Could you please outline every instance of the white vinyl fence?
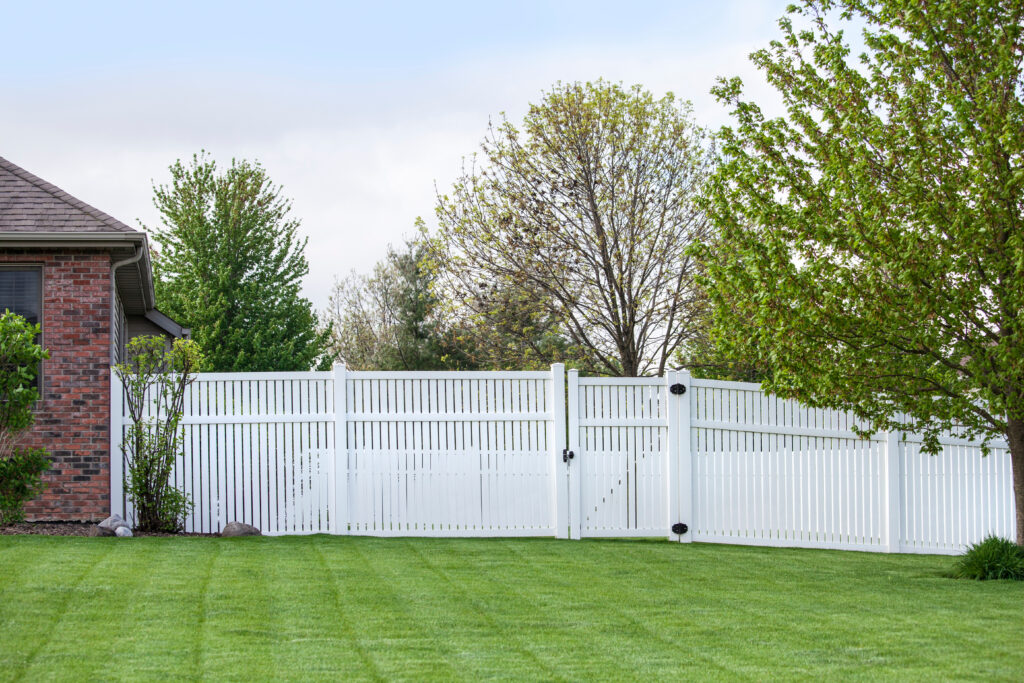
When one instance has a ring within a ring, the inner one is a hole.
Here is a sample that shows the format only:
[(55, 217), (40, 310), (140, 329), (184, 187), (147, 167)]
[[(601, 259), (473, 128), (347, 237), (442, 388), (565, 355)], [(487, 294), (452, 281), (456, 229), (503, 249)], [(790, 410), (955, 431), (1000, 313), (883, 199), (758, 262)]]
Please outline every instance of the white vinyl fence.
[[(1001, 442), (984, 458), (977, 443), (948, 437), (939, 456), (924, 455), (913, 435), (879, 434), (864, 440), (854, 433), (855, 418), (847, 413), (812, 408), (762, 393), (759, 385), (694, 379), (684, 372), (669, 372), (665, 378), (583, 378), (557, 364), (548, 372), (346, 372), (203, 374), (189, 387), (185, 405), (184, 446), (173, 473), (174, 482), (193, 498), (195, 508), (186, 522), (186, 531), (215, 532), (232, 519), (253, 524), (270, 534), (330, 533), (387, 536), (522, 536), (593, 537), (666, 536), (675, 540), (900, 552), (955, 553), (990, 533), (1013, 538), (1014, 510), (1009, 454)], [(124, 494), (121, 443), (127, 425), (117, 377), (112, 390), (112, 511), (133, 514)], [(688, 525), (680, 536), (670, 530), (677, 522)]]

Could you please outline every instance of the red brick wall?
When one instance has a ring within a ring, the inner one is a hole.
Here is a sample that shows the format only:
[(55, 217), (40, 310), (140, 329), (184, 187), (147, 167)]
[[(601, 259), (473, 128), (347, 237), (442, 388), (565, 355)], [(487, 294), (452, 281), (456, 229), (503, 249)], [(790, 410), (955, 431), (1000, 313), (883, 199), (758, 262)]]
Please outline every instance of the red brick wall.
[(44, 447), (50, 455), (53, 468), (44, 476), (48, 488), (40, 497), (25, 506), (28, 520), (98, 520), (109, 515), (109, 406), (111, 258), (109, 253), (84, 251), (6, 250), (0, 253), (0, 263), (43, 265), (43, 345), (50, 351), (50, 358), (43, 363), (43, 396), (36, 412), (36, 422), (26, 440), (28, 445)]

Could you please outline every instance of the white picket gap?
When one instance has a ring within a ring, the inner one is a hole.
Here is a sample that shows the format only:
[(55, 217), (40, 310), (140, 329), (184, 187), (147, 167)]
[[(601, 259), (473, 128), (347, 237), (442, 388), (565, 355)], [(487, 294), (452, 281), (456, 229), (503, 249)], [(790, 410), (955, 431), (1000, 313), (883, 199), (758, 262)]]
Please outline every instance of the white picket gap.
[[(696, 379), (675, 370), (660, 378), (584, 378), (556, 363), (549, 372), (352, 372), (339, 365), (333, 372), (202, 373), (187, 390), (182, 423), (184, 443), (171, 477), (195, 502), (185, 531), (216, 532), (233, 519), (253, 524), (268, 534), (354, 534), (384, 536), (446, 536), (667, 537), (673, 540), (890, 552), (957, 553), (990, 533), (1013, 538), (1015, 517), (1008, 444), (996, 439), (982, 458), (981, 443), (953, 433), (942, 436), (939, 456), (922, 454), (919, 434), (876, 433), (862, 439), (855, 430), (868, 427), (849, 412), (812, 408), (764, 393), (757, 384)], [(121, 447), (127, 427), (121, 384), (114, 374), (111, 384), (111, 509), (132, 518), (123, 483), (126, 469)], [(671, 531), (677, 521), (689, 526), (683, 535)]]

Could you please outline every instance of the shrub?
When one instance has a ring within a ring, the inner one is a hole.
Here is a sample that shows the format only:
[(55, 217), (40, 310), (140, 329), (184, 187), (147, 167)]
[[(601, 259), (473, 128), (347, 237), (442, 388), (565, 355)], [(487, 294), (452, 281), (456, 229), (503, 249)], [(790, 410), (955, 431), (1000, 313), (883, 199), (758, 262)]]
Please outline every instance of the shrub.
[(128, 414), (131, 422), (121, 448), (127, 463), (127, 494), (135, 508), (136, 528), (143, 531), (180, 531), (193, 504), (188, 495), (171, 485), (170, 478), (175, 458), (181, 450), (183, 435), (180, 429), (185, 389), (195, 378), (194, 373), (200, 362), (200, 355), (195, 344), (188, 340), (175, 340), (170, 350), (166, 349), (164, 338), (151, 336), (134, 338), (126, 347), (128, 362), (115, 366), (115, 372), (123, 383)]
[(24, 520), (23, 504), (40, 493), (45, 489), (41, 476), (48, 468), (50, 463), (45, 450), (40, 448), (17, 448), (12, 452), (0, 458), (0, 526)]
[(44, 449), (23, 448), (19, 442), (24, 433), (34, 422), (33, 405), (40, 397), (35, 385), (39, 363), (49, 355), (36, 341), (41, 327), (29, 323), (21, 316), (5, 311), (0, 317), (0, 525), (22, 520), (24, 503), (39, 494), (44, 488), (41, 477), (50, 465)]
[(1004, 579), (1024, 580), (1024, 547), (1017, 545), (1010, 540), (994, 536), (989, 536), (979, 543), (971, 545), (959, 559), (953, 569), (952, 577), (981, 580)]

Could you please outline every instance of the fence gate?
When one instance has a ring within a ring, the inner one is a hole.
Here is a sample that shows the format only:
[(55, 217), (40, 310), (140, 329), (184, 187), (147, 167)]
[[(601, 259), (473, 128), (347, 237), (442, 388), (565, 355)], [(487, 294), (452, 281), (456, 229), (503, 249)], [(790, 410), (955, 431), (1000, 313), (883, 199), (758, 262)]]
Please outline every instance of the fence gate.
[(679, 384), (676, 372), (669, 372), (665, 378), (579, 378), (575, 369), (568, 372), (569, 428), (569, 501), (572, 538), (593, 537), (667, 536), (678, 514), (679, 500), (678, 440), (689, 433), (678, 428), (685, 408), (689, 409), (670, 388)]

